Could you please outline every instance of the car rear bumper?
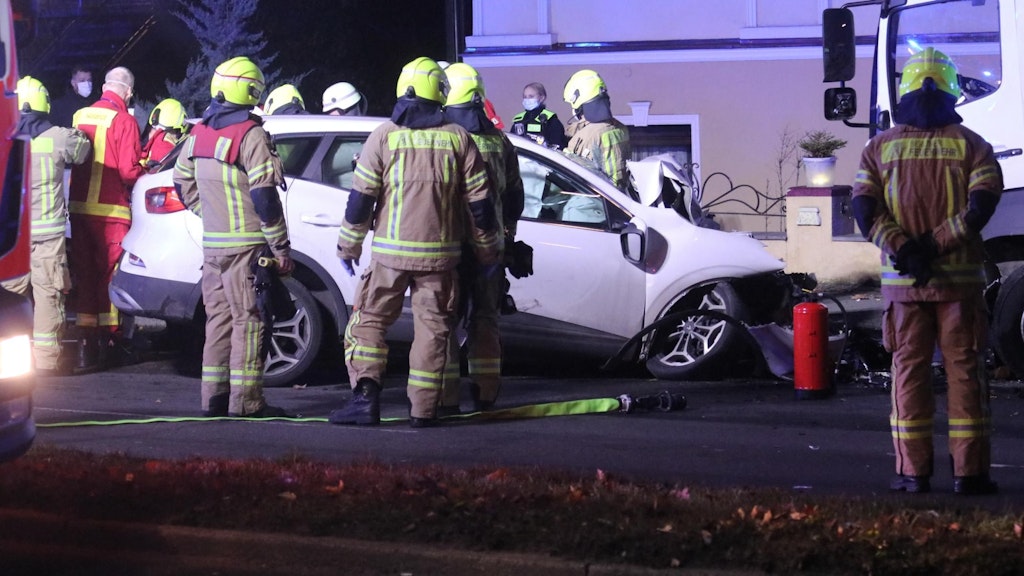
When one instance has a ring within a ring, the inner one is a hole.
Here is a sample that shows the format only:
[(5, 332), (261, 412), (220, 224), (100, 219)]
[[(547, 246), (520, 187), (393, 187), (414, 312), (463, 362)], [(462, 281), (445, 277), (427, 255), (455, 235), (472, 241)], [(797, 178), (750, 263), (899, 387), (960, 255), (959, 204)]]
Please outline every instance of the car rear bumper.
[(109, 287), (109, 293), (112, 304), (122, 313), (140, 317), (155, 318), (171, 322), (188, 322), (192, 320), (201, 295), (201, 287), (197, 284), (148, 277), (128, 273), (119, 268), (115, 273)]

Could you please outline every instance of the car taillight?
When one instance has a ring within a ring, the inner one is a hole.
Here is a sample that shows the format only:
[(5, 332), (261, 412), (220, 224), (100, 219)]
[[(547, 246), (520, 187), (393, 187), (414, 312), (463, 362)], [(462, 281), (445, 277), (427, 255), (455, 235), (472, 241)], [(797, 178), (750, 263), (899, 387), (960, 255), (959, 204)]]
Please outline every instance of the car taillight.
[(163, 187), (154, 188), (146, 191), (145, 196), (146, 212), (157, 214), (172, 213), (187, 209), (180, 199), (174, 187)]

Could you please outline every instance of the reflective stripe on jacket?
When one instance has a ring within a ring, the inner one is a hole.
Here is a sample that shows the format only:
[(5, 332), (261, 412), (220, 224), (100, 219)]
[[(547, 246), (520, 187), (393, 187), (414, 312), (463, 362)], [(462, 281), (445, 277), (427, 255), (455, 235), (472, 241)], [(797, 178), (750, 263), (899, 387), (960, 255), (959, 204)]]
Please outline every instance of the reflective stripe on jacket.
[(64, 167), (69, 164), (80, 164), (87, 159), (92, 146), (84, 133), (76, 129), (53, 126), (31, 140), (31, 171), (32, 207), (31, 236), (36, 241), (65, 236), (66, 228), (67, 209), (64, 193)]
[[(928, 131), (900, 124), (872, 138), (862, 153), (860, 167), (853, 188), (854, 196), (871, 196), (877, 200), (876, 218), (868, 236), (882, 250), (882, 294), (894, 301), (941, 301), (959, 299), (977, 294), (984, 284), (982, 237), (965, 225), (970, 192), (983, 190), (999, 196), (1003, 187), (1002, 176), (991, 146), (974, 132), (957, 123)], [(934, 276), (926, 286), (913, 288), (914, 277), (899, 274), (893, 267), (894, 256), (905, 242), (927, 232), (932, 233), (941, 253), (932, 264)]]
[(74, 118), (75, 127), (84, 132), (92, 144), (92, 152), (87, 162), (72, 168), (69, 196), (71, 213), (127, 222), (131, 221), (130, 202), (131, 188), (145, 170), (139, 163), (141, 152), (138, 124), (128, 112), (122, 99), (114, 92), (106, 91), (94, 105), (76, 111)]
[(602, 172), (610, 178), (617, 188), (625, 190), (628, 184), (627, 162), (631, 157), (631, 149), (628, 131), (625, 126), (613, 119), (607, 122), (586, 122), (576, 130), (566, 147), (566, 151), (594, 161)]
[(495, 129), (479, 133), (470, 133), (486, 164), (486, 168), (492, 187), (492, 196), (499, 226), (498, 237), (501, 242), (507, 236), (514, 238), (518, 220), (522, 213), (524, 202), (524, 191), (517, 157), (514, 146), (505, 134)]
[(461, 242), (465, 239), (472, 243), (481, 262), (492, 263), (497, 256), (498, 240), (495, 227), (488, 231), (481, 229), (472, 214), (469, 204), (488, 200), (490, 186), (484, 161), (469, 135), (461, 126), (449, 123), (433, 128), (409, 129), (388, 121), (373, 131), (367, 139), (355, 169), (353, 197), (349, 199), (349, 206), (363, 201), (359, 193), (375, 204), (372, 216), (361, 222), (349, 222), (349, 209), (339, 231), (338, 252), (340, 258), (358, 259), (361, 255), (362, 244), (372, 224), (374, 235), (371, 248), (373, 258), (380, 263), (399, 270), (436, 271), (453, 269), (461, 258)]
[[(289, 255), (289, 242), (284, 216), (272, 222), (263, 222), (256, 210), (250, 190), (279, 186), (283, 180), (283, 167), (268, 134), (261, 126), (250, 120), (217, 130), (199, 124), (194, 127), (179, 156), (174, 171), (174, 181), (181, 192), (183, 202), (203, 219), (203, 246), (207, 253), (216, 254), (238, 253), (254, 245), (269, 244), (275, 255)], [(276, 193), (268, 200), (277, 204), (277, 213), (284, 214), (280, 207), (280, 198)]]

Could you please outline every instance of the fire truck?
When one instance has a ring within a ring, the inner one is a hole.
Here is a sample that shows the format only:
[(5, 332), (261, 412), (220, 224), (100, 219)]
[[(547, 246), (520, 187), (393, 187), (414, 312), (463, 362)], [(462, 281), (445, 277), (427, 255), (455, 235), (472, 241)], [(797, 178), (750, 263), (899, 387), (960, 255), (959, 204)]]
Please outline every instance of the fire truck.
[[(823, 14), (824, 81), (840, 83), (825, 90), (824, 117), (868, 129), (871, 136), (890, 127), (902, 69), (910, 55), (929, 45), (949, 55), (957, 65), (962, 95), (956, 109), (967, 126), (985, 138), (993, 147), (1004, 175), (1005, 189), (994, 216), (982, 231), (989, 263), (987, 296), (991, 314), (990, 344), (999, 358), (1019, 379), (1024, 376), (1024, 217), (1024, 21), (1024, 0), (877, 0), (846, 3), (842, 8), (826, 9)], [(857, 92), (845, 84), (854, 78), (858, 39), (854, 30), (854, 17), (864, 19), (864, 10), (877, 10), (878, 25), (874, 43), (870, 98), (865, 114), (858, 114)]]
[[(18, 78), (16, 39), (27, 41), (35, 27), (36, 1), (0, 0), (0, 80), (3, 90), (0, 94), (0, 174), (4, 175), (0, 189), (0, 282), (14, 279), (29, 274), (30, 242), (30, 187), (26, 181), (29, 170), (29, 141), (15, 135), (18, 118), (17, 98), (15, 91)], [(0, 462), (15, 458), (30, 447), (35, 435), (35, 425), (32, 416), (32, 392), (34, 385), (30, 336), (33, 326), (33, 308), (28, 298), (0, 288)]]

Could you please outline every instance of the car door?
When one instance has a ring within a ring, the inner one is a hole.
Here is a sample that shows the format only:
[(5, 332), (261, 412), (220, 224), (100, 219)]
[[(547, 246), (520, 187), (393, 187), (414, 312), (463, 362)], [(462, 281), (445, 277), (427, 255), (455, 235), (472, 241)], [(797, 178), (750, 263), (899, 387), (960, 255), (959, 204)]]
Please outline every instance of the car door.
[(624, 337), (632, 336), (642, 328), (645, 305), (645, 273), (623, 259), (617, 227), (629, 218), (619, 207), (600, 194), (599, 188), (587, 182), (594, 177), (581, 168), (574, 169), (519, 150), (519, 160), (525, 195), (525, 209), (518, 226), (517, 237), (533, 247), (533, 275), (522, 279), (510, 278), (510, 292), (520, 313), (538, 316)]

